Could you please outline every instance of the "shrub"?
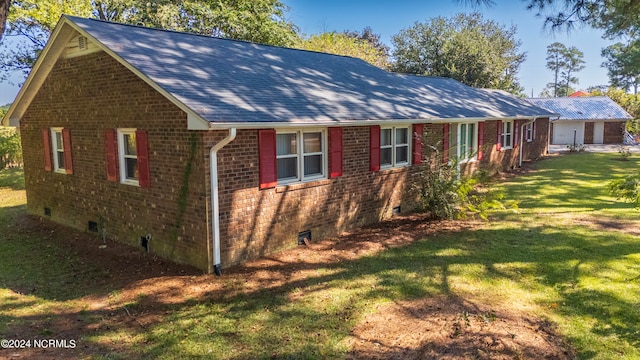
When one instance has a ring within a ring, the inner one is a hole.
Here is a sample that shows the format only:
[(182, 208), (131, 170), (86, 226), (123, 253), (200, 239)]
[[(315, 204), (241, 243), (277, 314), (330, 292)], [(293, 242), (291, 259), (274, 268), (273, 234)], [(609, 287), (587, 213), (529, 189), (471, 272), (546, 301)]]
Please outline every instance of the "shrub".
[(22, 166), (22, 152), (20, 140), (20, 137), (15, 127), (10, 127), (0, 126), (0, 169), (3, 169), (9, 166)]
[(630, 175), (624, 178), (611, 180), (608, 185), (608, 189), (611, 194), (620, 200), (622, 198), (629, 202), (633, 203), (635, 208), (640, 208), (640, 173), (635, 175)]
[[(468, 214), (487, 220), (490, 212), (507, 208), (503, 193), (482, 185), (488, 182), (489, 178), (486, 171), (477, 171), (474, 176), (461, 176), (460, 171), (460, 164), (457, 158), (446, 160), (435, 146), (426, 146), (425, 155), (410, 189), (418, 194), (418, 205), (416, 211), (421, 212), (429, 212), (433, 218), (444, 219), (465, 218)], [(513, 208), (517, 208), (517, 202), (511, 202), (507, 204)]]
[(618, 152), (620, 155), (622, 160), (627, 161), (630, 156), (631, 156), (631, 152), (629, 148), (627, 146), (621, 145), (618, 148)]

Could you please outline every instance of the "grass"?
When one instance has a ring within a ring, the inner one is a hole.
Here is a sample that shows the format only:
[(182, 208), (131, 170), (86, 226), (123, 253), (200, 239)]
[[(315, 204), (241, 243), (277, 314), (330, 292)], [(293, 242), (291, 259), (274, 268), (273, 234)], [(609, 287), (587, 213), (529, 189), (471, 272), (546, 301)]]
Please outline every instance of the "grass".
[[(226, 292), (205, 300), (185, 299), (164, 308), (162, 317), (144, 329), (128, 328), (105, 328), (87, 333), (80, 341), (85, 344), (98, 344), (104, 351), (86, 356), (112, 359), (137, 357), (165, 359), (210, 357), (219, 359), (274, 358), (343, 358), (348, 350), (349, 333), (362, 319), (384, 303), (444, 295), (460, 297), (474, 302), (517, 309), (557, 324), (559, 331), (575, 348), (580, 359), (640, 359), (640, 241), (634, 229), (640, 228), (639, 212), (608, 195), (605, 188), (608, 180), (639, 168), (640, 161), (633, 157), (628, 162), (616, 161), (615, 155), (584, 153), (556, 157), (537, 163), (538, 170), (500, 184), (508, 198), (520, 200), (520, 212), (503, 211), (478, 229), (443, 232), (436, 236), (355, 260), (317, 266), (305, 277), (291, 279), (278, 286), (248, 290), (241, 277), (217, 277)], [(76, 280), (62, 291), (58, 278), (48, 275), (42, 280), (42, 269), (62, 275), (73, 269), (81, 273), (96, 271), (92, 266), (55, 248), (38, 249), (39, 239), (35, 234), (7, 234), (0, 231), (0, 339), (14, 323), (36, 320), (47, 325), (48, 315), (80, 310), (87, 322), (98, 321), (101, 315), (83, 308), (82, 295), (91, 291), (81, 287), (83, 280)], [(19, 170), (0, 171), (0, 228), (7, 228), (24, 210), (24, 193)], [(42, 288), (33, 295), (20, 295), (14, 289), (35, 284)], [(125, 305), (132, 311), (144, 313), (144, 308), (134, 301)], [(111, 298), (118, 300), (120, 289), (112, 289)], [(140, 296), (140, 303), (150, 299)]]

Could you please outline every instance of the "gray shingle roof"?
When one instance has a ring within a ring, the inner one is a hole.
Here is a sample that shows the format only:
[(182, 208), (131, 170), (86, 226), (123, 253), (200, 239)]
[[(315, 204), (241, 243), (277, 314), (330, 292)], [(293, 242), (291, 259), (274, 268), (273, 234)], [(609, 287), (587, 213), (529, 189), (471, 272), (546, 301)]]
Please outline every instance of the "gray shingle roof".
[(397, 120), (524, 117), (549, 116), (550, 112), (511, 95), (475, 89), (451, 79), (402, 75), (391, 73), (354, 58), (203, 36), (106, 22), (69, 16), (69, 20), (101, 43), (207, 121), (216, 123), (235, 122), (331, 122), (369, 120)]
[(588, 97), (571, 97), (549, 98), (531, 98), (527, 100), (533, 104), (547, 109), (560, 115), (559, 120), (625, 120), (632, 119), (632, 116), (616, 103), (608, 97), (604, 96), (590, 96)]

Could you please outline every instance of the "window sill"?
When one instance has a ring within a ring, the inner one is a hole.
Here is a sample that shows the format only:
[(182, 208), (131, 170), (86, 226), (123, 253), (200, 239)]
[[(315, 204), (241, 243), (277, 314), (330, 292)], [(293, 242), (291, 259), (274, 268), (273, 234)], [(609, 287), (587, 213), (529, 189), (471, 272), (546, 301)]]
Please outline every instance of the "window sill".
[(313, 180), (308, 182), (298, 183), (285, 184), (276, 186), (276, 193), (284, 193), (284, 192), (300, 190), (310, 188), (329, 185), (332, 181), (329, 179), (321, 179), (317, 180)]
[(408, 165), (404, 165), (396, 167), (387, 167), (381, 168), (379, 172), (385, 174), (391, 174), (405, 172), (410, 171), (408, 170), (412, 167), (411, 166), (407, 164)]
[(55, 173), (63, 174), (67, 174), (65, 169), (62, 168), (54, 170)]
[(123, 180), (122, 179), (121, 184), (127, 185), (140, 187), (139, 186), (139, 181), (135, 180), (131, 180), (125, 179), (127, 180)]

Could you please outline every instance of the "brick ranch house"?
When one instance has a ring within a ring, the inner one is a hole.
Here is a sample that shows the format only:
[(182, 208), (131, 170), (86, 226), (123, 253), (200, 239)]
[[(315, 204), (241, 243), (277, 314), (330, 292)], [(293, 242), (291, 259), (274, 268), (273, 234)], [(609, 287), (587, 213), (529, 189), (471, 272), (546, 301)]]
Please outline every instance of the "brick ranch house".
[(429, 143), (475, 167), (514, 167), (523, 159), (535, 158), (546, 152), (550, 112), (504, 92), (475, 89), (450, 79), (409, 76), (390, 73), (354, 58), (63, 16), (5, 119), (21, 129), (28, 212), (71, 227), (104, 234), (111, 239), (137, 246), (145, 241), (149, 252), (219, 274), (222, 268), (297, 244), (300, 236), (318, 239), (390, 217), (394, 212), (411, 210), (412, 200), (405, 188), (420, 162), (424, 145), (420, 135), (426, 135)]

